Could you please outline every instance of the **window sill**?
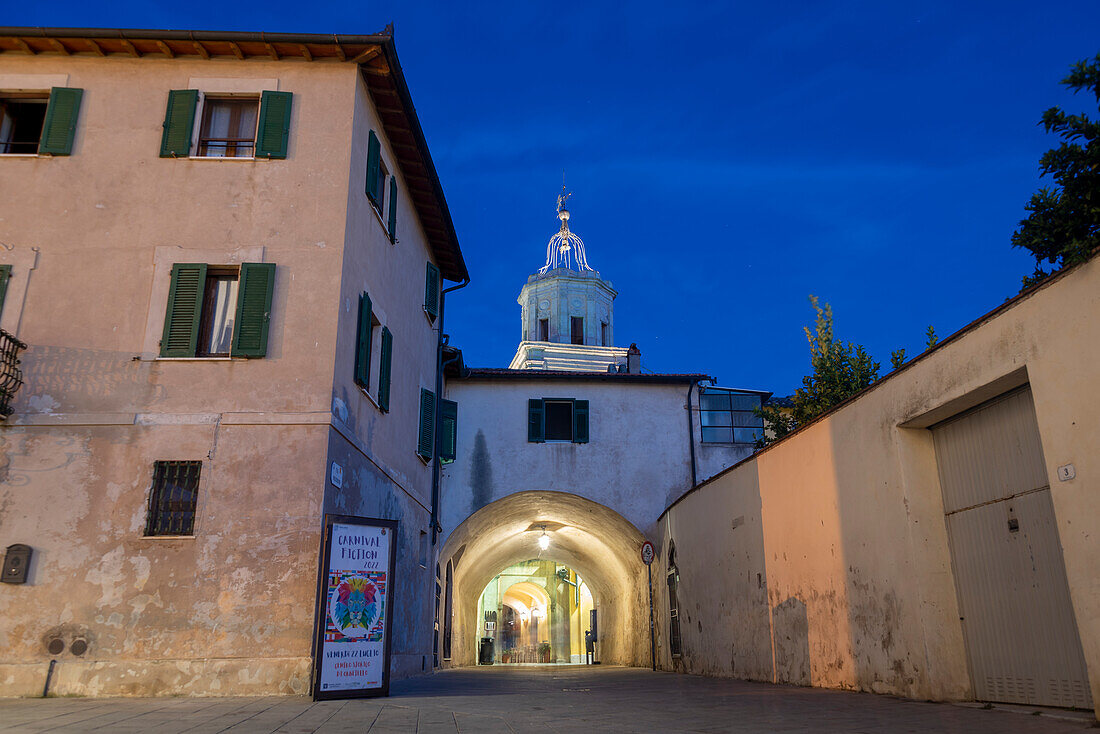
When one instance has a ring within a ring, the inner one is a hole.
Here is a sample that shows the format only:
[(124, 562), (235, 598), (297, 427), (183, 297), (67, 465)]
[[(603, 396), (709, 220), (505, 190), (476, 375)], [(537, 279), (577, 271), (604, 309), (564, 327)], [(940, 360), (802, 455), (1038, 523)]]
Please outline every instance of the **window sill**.
[(157, 356), (153, 361), (180, 362), (219, 362), (248, 361), (248, 358), (242, 357), (161, 357)]
[(7, 158), (51, 158), (55, 156), (47, 154), (27, 153), (17, 154), (13, 153), (7, 153), (3, 154), (0, 154), (0, 157)]
[(431, 464), (431, 458), (426, 458), (422, 455), (418, 453), (414, 452), (416, 456), (420, 459), (422, 463), (426, 466)]
[(243, 161), (252, 162), (260, 160), (271, 160), (266, 158), (256, 158), (255, 156), (243, 157), (211, 156), (200, 156), (192, 155), (187, 157), (188, 160), (197, 161)]
[(151, 540), (155, 541), (168, 540), (191, 540), (196, 539), (197, 536), (193, 535), (144, 535), (139, 537), (142, 540)]
[(425, 307), (422, 306), (423, 311), (425, 316), (429, 323), (433, 325), (437, 317), (430, 314)]
[(370, 394), (367, 390), (360, 385), (357, 384), (356, 386), (361, 394), (367, 398), (371, 404), (381, 412), (383, 412), (380, 405), (375, 397)]

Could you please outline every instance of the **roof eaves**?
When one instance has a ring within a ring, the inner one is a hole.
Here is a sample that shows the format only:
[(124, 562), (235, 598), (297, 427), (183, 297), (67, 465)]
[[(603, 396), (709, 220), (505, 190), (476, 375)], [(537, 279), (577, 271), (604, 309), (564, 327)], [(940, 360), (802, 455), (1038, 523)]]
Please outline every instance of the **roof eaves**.
[[(430, 183), (444, 228), (442, 238), (427, 235), (433, 251), (440, 262), (441, 272), (446, 279), (458, 282), (469, 278), (468, 272), (438, 174), (432, 158), (398, 58), (393, 39), (391, 35), (381, 44), (395, 89), (401, 101), (411, 133), (416, 143), (417, 151)], [(371, 79), (365, 77), (369, 90)]]

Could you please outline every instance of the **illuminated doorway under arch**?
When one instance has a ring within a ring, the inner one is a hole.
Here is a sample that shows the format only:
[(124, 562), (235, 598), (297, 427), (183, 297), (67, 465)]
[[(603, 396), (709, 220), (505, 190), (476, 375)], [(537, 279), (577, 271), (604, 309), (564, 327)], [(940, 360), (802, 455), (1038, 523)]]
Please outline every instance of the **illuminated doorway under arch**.
[(478, 600), (478, 618), (482, 621), (476, 642), (479, 647), (484, 640), (491, 640), (494, 662), (504, 664), (553, 663), (583, 663), (585, 654), (585, 633), (589, 628), (590, 613), (594, 606), (594, 599), (587, 585), (574, 569), (551, 560), (533, 559), (507, 567), (486, 585)]

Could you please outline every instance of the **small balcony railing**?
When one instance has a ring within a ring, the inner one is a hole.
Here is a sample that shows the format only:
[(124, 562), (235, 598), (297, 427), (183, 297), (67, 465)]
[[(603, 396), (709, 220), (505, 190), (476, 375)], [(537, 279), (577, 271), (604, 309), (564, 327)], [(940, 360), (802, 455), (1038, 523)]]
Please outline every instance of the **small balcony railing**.
[(12, 403), (16, 393), (23, 384), (23, 376), (20, 367), (19, 353), (28, 346), (6, 331), (0, 329), (0, 419), (8, 418), (13, 412)]

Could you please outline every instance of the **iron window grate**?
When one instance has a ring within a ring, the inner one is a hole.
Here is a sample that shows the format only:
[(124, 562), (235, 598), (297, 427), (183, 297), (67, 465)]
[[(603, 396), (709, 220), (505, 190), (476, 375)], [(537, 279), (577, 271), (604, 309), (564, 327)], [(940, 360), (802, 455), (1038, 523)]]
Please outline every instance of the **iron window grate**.
[(197, 503), (201, 461), (155, 461), (154, 465), (153, 482), (151, 489), (145, 536), (193, 535)]

